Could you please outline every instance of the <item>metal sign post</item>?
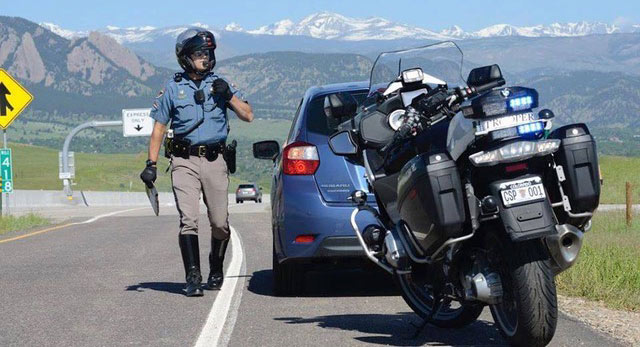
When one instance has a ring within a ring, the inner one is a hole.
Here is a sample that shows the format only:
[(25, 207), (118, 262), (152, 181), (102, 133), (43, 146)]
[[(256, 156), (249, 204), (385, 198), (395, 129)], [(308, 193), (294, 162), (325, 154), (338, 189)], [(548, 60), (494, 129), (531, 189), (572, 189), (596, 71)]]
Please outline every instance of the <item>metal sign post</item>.
[[(12, 161), (11, 150), (7, 148), (7, 140), (6, 129), (21, 113), (31, 102), (33, 98), (29, 91), (3, 69), (0, 68), (0, 126), (3, 130), (3, 146), (0, 157), (0, 166), (2, 182), (0, 188), (2, 192), (2, 196), (0, 196), (0, 215), (5, 215), (9, 214), (9, 193), (13, 192)], [(5, 202), (4, 211), (2, 208), (2, 198), (4, 197)]]
[(71, 179), (75, 177), (73, 154), (70, 154), (69, 149), (72, 138), (79, 132), (84, 129), (98, 127), (119, 126), (123, 127), (123, 137), (142, 136), (150, 136), (154, 126), (154, 120), (149, 116), (152, 109), (122, 109), (122, 115), (123, 119), (118, 121), (92, 121), (81, 124), (72, 130), (65, 139), (62, 151), (59, 155), (61, 161), (60, 163), (59, 178), (63, 180), (63, 189), (69, 200), (72, 199)]
[(63, 181), (63, 189), (69, 200), (71, 201), (73, 193), (71, 187), (71, 173), (69, 167), (69, 148), (72, 138), (79, 132), (84, 129), (96, 127), (121, 126), (123, 121), (91, 121), (82, 124), (73, 129), (67, 136), (63, 145), (62, 156), (62, 170), (59, 174), (59, 176)]
[(1, 180), (0, 185), (0, 189), (5, 200), (5, 204), (4, 209), (1, 213), (5, 215), (10, 214), (9, 207), (9, 193), (13, 192), (12, 158), (12, 154), (11, 149), (6, 147), (7, 142), (6, 133), (6, 129), (3, 129), (3, 147), (0, 151), (0, 174)]

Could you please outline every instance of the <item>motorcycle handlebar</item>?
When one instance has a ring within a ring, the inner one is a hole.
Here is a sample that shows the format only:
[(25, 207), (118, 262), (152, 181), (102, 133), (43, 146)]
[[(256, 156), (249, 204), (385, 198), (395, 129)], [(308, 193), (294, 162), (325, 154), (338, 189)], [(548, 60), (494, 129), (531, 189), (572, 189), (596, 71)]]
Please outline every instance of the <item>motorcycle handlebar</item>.
[[(447, 103), (453, 95), (460, 96), (455, 98), (452, 102), (458, 104), (467, 99), (488, 90), (501, 86), (505, 84), (505, 80), (502, 78), (477, 87), (471, 87), (465, 90), (463, 89), (457, 88), (449, 93), (439, 93), (432, 96), (425, 105), (426, 111), (436, 111), (442, 103), (446, 106)], [(391, 141), (381, 148), (381, 151), (385, 152), (390, 148), (396, 145), (401, 140), (408, 136), (412, 129), (410, 125), (405, 123), (395, 133)], [(467, 90), (472, 92), (468, 94)]]
[(501, 79), (495, 80), (484, 85), (479, 86), (471, 89), (473, 89), (478, 94), (491, 89), (501, 86), (505, 84), (505, 80), (503, 78), (499, 78)]
[(409, 134), (412, 129), (409, 125), (405, 123), (396, 131), (391, 141), (381, 148), (381, 152), (386, 152), (388, 149), (392, 147), (401, 140), (405, 138)]

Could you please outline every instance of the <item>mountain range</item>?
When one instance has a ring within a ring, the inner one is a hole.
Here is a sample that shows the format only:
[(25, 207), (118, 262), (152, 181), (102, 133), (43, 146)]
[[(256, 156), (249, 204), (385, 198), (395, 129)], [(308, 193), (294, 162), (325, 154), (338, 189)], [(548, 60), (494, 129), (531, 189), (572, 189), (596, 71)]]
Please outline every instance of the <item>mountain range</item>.
[(61, 111), (75, 113), (92, 113), (105, 114), (114, 112), (113, 105), (122, 104), (123, 100), (147, 99), (154, 94), (162, 83), (167, 80), (171, 73), (168, 69), (155, 66), (120, 44), (111, 37), (98, 32), (91, 32), (88, 36), (69, 40), (58, 35), (30, 21), (16, 17), (0, 17), (0, 65), (33, 92), (38, 94), (31, 107), (36, 110)]
[[(417, 40), (460, 40), (510, 36), (533, 37), (571, 37), (601, 34), (628, 33), (640, 32), (640, 24), (621, 26), (599, 22), (593, 22), (553, 23), (549, 25), (519, 26), (508, 24), (497, 24), (475, 31), (465, 31), (458, 24), (439, 31), (393, 22), (384, 18), (376, 17), (363, 19), (359, 18), (353, 18), (330, 12), (318, 12), (310, 15), (297, 22), (287, 19), (253, 29), (245, 29), (233, 22), (222, 28), (215, 29), (219, 34), (223, 32), (239, 32), (258, 35), (295, 36), (306, 36), (320, 39), (353, 41), (410, 39)], [(158, 28), (150, 26), (145, 26), (122, 28), (111, 26), (101, 29), (96, 29), (114, 38), (119, 42), (124, 44), (136, 42), (148, 42), (160, 35), (171, 34), (176, 35), (189, 26)], [(67, 30), (51, 23), (40, 23), (45, 27), (59, 35), (69, 39), (88, 35), (88, 32)], [(199, 26), (211, 29), (208, 25), (200, 23), (194, 23), (190, 26)]]
[[(27, 87), (36, 97), (28, 110), (14, 125), (30, 129), (26, 124), (43, 129), (53, 128), (62, 133), (88, 119), (118, 119), (122, 108), (149, 107), (154, 95), (170, 77), (175, 63), (173, 48), (175, 37), (182, 27), (169, 28), (165, 30), (146, 28), (151, 41), (122, 43), (112, 34), (120, 29), (123, 36), (127, 29), (109, 28), (111, 33), (95, 32), (67, 39), (44, 27), (22, 18), (0, 16), (0, 65)], [(560, 123), (586, 121), (592, 126), (630, 132), (640, 126), (640, 33), (614, 33), (573, 37), (531, 37), (511, 36), (457, 41), (465, 53), (466, 73), (470, 67), (495, 63), (500, 64), (509, 84), (532, 86), (540, 90), (541, 104), (554, 110)], [(300, 35), (273, 35), (224, 30), (219, 32), (218, 64), (215, 71), (228, 78), (242, 90), (260, 118), (291, 119), (300, 98), (309, 86), (366, 79), (376, 54), (382, 50), (415, 46), (426, 41), (406, 39), (354, 41), (316, 38)], [(44, 144), (58, 147), (54, 140), (42, 138)], [(116, 133), (109, 140), (122, 136)]]

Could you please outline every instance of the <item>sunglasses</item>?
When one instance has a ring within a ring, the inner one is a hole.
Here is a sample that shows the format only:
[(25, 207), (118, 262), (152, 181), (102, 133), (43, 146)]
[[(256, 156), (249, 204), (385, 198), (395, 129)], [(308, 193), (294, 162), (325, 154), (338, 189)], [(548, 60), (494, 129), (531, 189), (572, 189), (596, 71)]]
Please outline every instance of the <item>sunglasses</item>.
[(191, 54), (192, 58), (196, 59), (205, 58), (209, 58), (210, 54), (208, 50), (199, 50), (201, 51), (196, 51)]

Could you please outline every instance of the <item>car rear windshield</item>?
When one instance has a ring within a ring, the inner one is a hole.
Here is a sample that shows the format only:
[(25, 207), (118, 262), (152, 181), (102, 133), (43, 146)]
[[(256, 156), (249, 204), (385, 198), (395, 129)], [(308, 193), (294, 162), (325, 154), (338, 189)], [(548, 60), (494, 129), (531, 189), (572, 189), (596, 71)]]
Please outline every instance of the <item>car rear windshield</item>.
[(246, 188), (254, 188), (254, 186), (249, 184), (242, 184), (237, 188), (241, 189)]
[[(311, 100), (307, 110), (307, 130), (314, 133), (326, 135), (331, 135), (336, 131), (339, 124), (347, 120), (347, 118), (344, 118), (339, 121), (334, 119), (327, 118), (324, 113), (324, 96), (319, 96)], [(351, 93), (357, 101), (359, 106), (366, 99), (367, 91), (355, 91)]]

